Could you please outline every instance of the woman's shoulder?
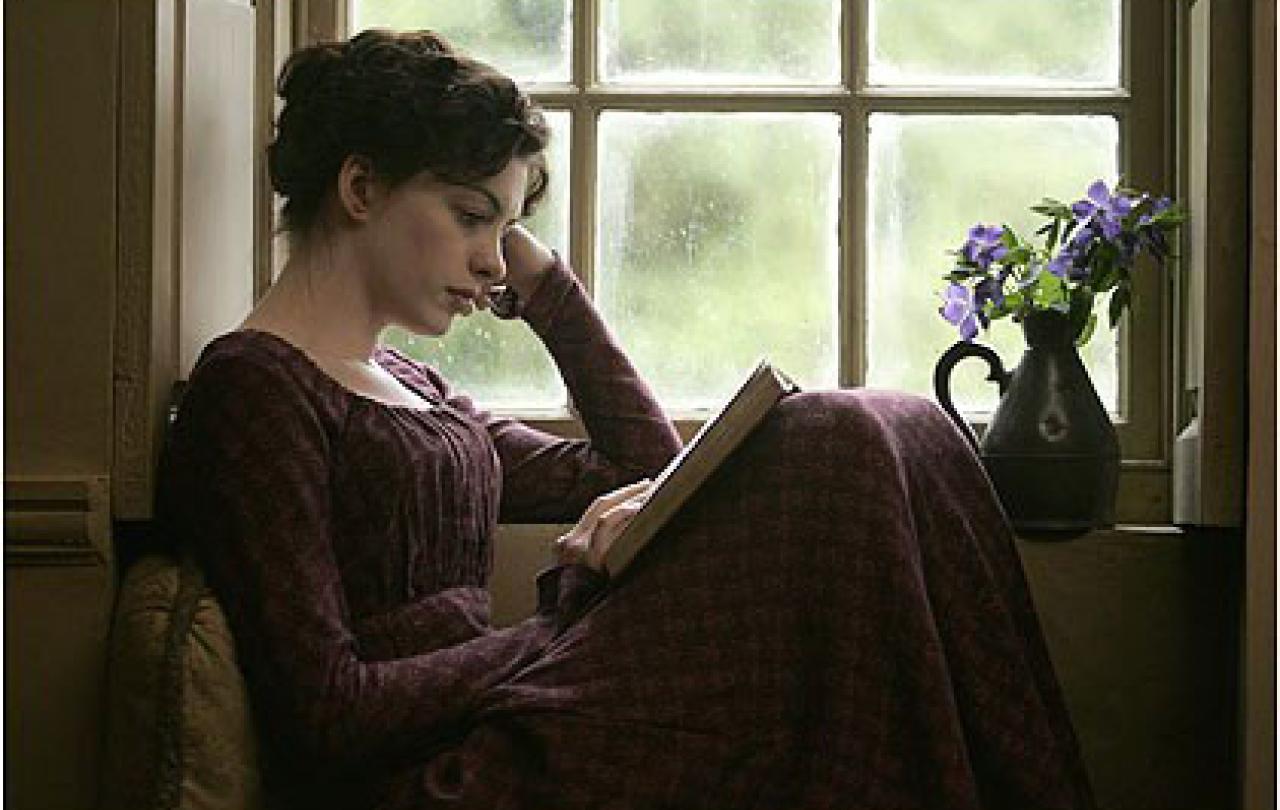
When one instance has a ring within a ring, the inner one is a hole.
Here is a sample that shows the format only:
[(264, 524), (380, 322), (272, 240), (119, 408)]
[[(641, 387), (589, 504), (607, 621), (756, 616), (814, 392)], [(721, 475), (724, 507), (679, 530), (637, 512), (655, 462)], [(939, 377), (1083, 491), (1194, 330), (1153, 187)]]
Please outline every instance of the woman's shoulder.
[(197, 358), (191, 374), (192, 380), (211, 374), (224, 375), (235, 375), (237, 371), (252, 377), (262, 374), (288, 376), (296, 361), (287, 350), (289, 345), (280, 338), (268, 332), (246, 329), (239, 329), (216, 336), (205, 345)]
[(238, 399), (242, 401), (265, 400), (307, 400), (318, 402), (334, 399), (325, 390), (323, 376), (306, 355), (283, 339), (264, 331), (241, 329), (219, 335), (207, 343), (198, 357), (186, 386), (184, 400), (191, 396)]

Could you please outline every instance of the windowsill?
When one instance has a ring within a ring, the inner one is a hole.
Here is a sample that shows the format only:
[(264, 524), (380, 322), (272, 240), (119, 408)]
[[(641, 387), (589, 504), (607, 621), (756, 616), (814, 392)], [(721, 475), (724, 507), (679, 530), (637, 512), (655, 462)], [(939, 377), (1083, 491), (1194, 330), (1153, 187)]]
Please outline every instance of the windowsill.
[(1170, 524), (1118, 524), (1108, 528), (1098, 528), (1079, 533), (1025, 532), (1017, 534), (1018, 540), (1027, 543), (1107, 542), (1112, 541), (1151, 541), (1184, 538), (1187, 534), (1187, 528)]

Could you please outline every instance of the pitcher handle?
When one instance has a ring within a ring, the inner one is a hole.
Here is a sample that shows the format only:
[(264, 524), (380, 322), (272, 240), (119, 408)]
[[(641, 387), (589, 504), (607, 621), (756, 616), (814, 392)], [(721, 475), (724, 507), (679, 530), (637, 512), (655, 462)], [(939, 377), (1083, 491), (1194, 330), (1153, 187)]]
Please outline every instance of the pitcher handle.
[(934, 385), (935, 395), (939, 403), (957, 425), (976, 453), (980, 450), (977, 437), (972, 427), (959, 413), (952, 400), (950, 389), (950, 380), (952, 371), (956, 364), (967, 357), (980, 357), (987, 362), (989, 369), (987, 380), (996, 384), (1000, 395), (1004, 395), (1009, 385), (1011, 374), (1006, 371), (998, 354), (988, 346), (967, 341), (959, 341), (954, 344), (939, 358), (934, 370)]

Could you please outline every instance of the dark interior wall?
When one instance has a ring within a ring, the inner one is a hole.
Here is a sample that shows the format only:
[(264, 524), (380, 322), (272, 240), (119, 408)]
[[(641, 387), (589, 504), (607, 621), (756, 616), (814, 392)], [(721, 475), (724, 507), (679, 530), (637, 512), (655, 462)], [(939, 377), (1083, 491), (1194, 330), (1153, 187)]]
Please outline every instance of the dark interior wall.
[(11, 0), (4, 5), (4, 306), (4, 453), (6, 484), (5, 583), (5, 807), (87, 810), (95, 805), (106, 632), (114, 584), (109, 560), (88, 556), (73, 564), (14, 548), (9, 505), (14, 481), (100, 478), (110, 474), (112, 446), (112, 351), (116, 249), (118, 2), (109, 0)]
[(1187, 810), (1237, 807), (1238, 729), (1237, 725), (1240, 597), (1243, 574), (1243, 539), (1240, 531), (1179, 531), (1167, 530), (1099, 532), (1069, 541), (1024, 540), (1019, 545), (1025, 572), (1101, 810)]
[(118, 3), (105, 0), (30, 0), (4, 3), (5, 211), (4, 283), (5, 287), (5, 463), (7, 475), (109, 474), (111, 461), (112, 369), (116, 227), (116, 145), (118, 50)]

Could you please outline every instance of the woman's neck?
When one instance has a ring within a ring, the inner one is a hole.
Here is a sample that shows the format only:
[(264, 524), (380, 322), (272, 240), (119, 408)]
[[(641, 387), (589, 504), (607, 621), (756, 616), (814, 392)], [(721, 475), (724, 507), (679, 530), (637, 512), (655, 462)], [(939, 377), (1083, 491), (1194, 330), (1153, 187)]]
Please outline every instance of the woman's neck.
[(379, 334), (386, 325), (377, 321), (351, 257), (337, 245), (330, 245), (322, 250), (305, 247), (293, 250), (279, 276), (242, 324), (241, 328), (274, 332), (318, 359), (333, 362), (368, 362), (372, 358)]

